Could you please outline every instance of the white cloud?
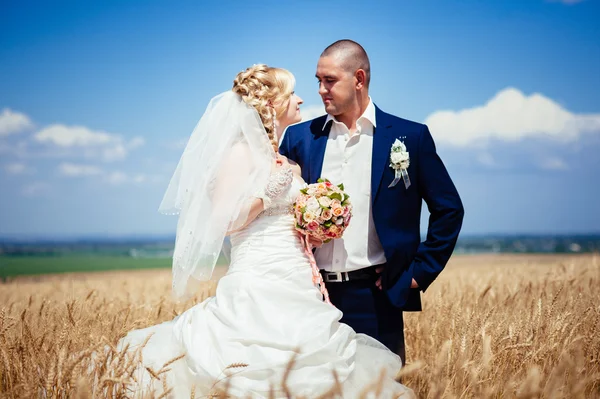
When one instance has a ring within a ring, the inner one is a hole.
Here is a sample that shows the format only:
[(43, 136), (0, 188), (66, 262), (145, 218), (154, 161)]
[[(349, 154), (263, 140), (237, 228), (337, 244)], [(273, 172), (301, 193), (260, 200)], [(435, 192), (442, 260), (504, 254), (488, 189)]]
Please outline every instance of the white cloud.
[[(101, 150), (100, 157), (104, 160), (108, 162), (118, 160), (125, 159), (128, 153), (127, 148), (122, 143), (118, 143), (113, 146), (110, 146)], [(86, 156), (89, 158), (94, 158), (96, 153), (93, 149), (88, 149), (86, 152)]]
[(563, 141), (574, 141), (584, 132), (600, 132), (600, 114), (573, 114), (554, 101), (538, 93), (526, 96), (516, 88), (507, 88), (498, 93), (484, 105), (458, 111), (437, 111), (430, 115), (425, 122), (429, 127), (437, 142), (449, 144), (462, 147), (485, 144), (491, 140), (498, 140), (515, 142), (528, 137), (551, 138)]
[(189, 137), (185, 137), (168, 143), (165, 145), (167, 149), (180, 151), (184, 149), (185, 149), (189, 139)]
[(55, 124), (46, 127), (35, 134), (33, 138), (36, 142), (53, 146), (58, 149), (64, 149), (75, 150), (90, 158), (98, 158), (108, 162), (126, 158), (130, 150), (137, 148), (145, 144), (145, 140), (141, 137), (135, 137), (127, 142), (120, 136), (102, 131), (95, 131), (83, 126), (68, 126), (60, 124)]
[(21, 194), (27, 197), (33, 197), (40, 196), (49, 192), (50, 190), (50, 185), (45, 182), (35, 182), (22, 187)]
[(102, 175), (104, 172), (99, 168), (95, 166), (91, 165), (86, 165), (76, 164), (64, 162), (58, 166), (58, 170), (59, 174), (69, 177), (76, 177), (93, 176)]
[(544, 159), (539, 162), (539, 167), (543, 169), (550, 170), (565, 170), (569, 169), (569, 168), (566, 162), (562, 159), (558, 157), (550, 157)]
[(143, 146), (145, 143), (145, 139), (142, 137), (138, 136), (129, 141), (128, 145), (127, 145), (129, 149), (134, 149)]
[(129, 180), (127, 175), (124, 173), (119, 171), (115, 171), (110, 173), (105, 176), (105, 180), (110, 184), (114, 185), (118, 185), (126, 183)]
[(25, 164), (21, 163), (13, 163), (11, 164), (5, 165), (5, 171), (10, 174), (22, 174), (25, 172), (26, 168)]
[(477, 161), (481, 164), (492, 167), (497, 165), (497, 164), (493, 156), (488, 152), (482, 152), (477, 155)]
[(5, 108), (0, 115), (0, 137), (7, 136), (11, 134), (18, 133), (33, 126), (33, 124), (27, 115), (17, 112), (15, 112), (8, 108)]
[(143, 183), (147, 181), (147, 176), (142, 174), (137, 174), (139, 175), (134, 176), (132, 180), (136, 183)]
[(323, 105), (311, 105), (307, 106), (303, 106), (301, 107), (301, 111), (302, 121), (305, 121), (313, 119), (326, 114), (325, 110)]
[(35, 172), (35, 169), (26, 165), (26, 164), (19, 162), (13, 162), (15, 163), (6, 164), (4, 167), (5, 172), (8, 174), (14, 175), (31, 174)]
[(547, 0), (551, 2), (556, 2), (568, 5), (572, 5), (580, 3), (584, 1), (585, 0)]
[(160, 183), (165, 180), (165, 176), (156, 174), (138, 174), (133, 176), (131, 180), (135, 183), (138, 184), (145, 184), (143, 183), (150, 184)]
[(35, 134), (34, 139), (39, 142), (44, 142), (53, 144), (60, 147), (69, 147), (80, 146), (82, 147), (112, 144), (120, 141), (117, 137), (108, 133), (100, 131), (94, 131), (82, 126), (68, 126), (60, 124), (55, 124), (47, 127)]
[(141, 174), (129, 175), (125, 173), (119, 171), (115, 171), (105, 175), (105, 181), (113, 185), (119, 185), (127, 183), (132, 183), (136, 185), (153, 184), (160, 183), (164, 181), (164, 176), (160, 175), (148, 174)]
[(57, 167), (59, 175), (74, 178), (81, 178), (79, 177), (100, 179), (106, 183), (117, 186), (125, 184), (144, 185), (160, 183), (164, 181), (165, 177), (159, 174), (147, 174), (141, 173), (133, 174), (129, 174), (119, 170), (107, 171), (97, 166), (91, 165), (79, 164), (64, 162)]

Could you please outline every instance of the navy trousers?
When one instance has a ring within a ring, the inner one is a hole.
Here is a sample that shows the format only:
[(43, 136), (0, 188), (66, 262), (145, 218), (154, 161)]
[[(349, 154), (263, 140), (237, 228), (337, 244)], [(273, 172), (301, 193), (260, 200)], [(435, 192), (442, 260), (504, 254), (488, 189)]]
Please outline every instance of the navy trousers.
[(405, 350), (403, 317), (402, 310), (392, 305), (384, 292), (375, 286), (375, 279), (340, 282), (329, 282), (325, 284), (329, 293), (331, 302), (344, 313), (341, 322), (349, 325), (358, 333), (364, 333), (376, 339), (401, 357), (403, 364), (405, 364)]

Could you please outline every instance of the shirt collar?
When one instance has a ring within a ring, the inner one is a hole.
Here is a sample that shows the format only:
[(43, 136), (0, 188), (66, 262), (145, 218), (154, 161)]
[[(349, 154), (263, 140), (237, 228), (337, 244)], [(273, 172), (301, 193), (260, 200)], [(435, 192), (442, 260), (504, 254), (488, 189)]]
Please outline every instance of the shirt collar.
[[(375, 107), (370, 97), (369, 98), (369, 102), (365, 110), (361, 116), (357, 119), (357, 123), (361, 121), (361, 119), (365, 119), (372, 124), (375, 129), (376, 125), (376, 116)], [(330, 114), (327, 114), (327, 117), (323, 126), (322, 130), (324, 130), (327, 125), (328, 121), (333, 121), (335, 123), (341, 123), (335, 117)]]

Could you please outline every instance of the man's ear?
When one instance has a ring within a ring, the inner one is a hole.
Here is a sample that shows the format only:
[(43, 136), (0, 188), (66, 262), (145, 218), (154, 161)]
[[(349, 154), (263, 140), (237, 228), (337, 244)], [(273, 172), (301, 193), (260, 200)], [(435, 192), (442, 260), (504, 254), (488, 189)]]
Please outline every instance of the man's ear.
[(361, 89), (365, 87), (366, 81), (366, 74), (364, 70), (362, 69), (358, 69), (355, 74), (356, 84), (356, 89)]

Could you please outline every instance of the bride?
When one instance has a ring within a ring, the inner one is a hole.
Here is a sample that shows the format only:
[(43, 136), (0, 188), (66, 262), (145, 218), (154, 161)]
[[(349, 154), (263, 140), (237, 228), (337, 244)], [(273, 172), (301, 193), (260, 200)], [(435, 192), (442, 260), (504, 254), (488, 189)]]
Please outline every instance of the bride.
[(339, 323), (342, 315), (337, 308), (324, 302), (319, 289), (313, 285), (310, 265), (294, 227), (291, 205), (304, 183), (299, 168), (277, 153), (279, 139), (286, 126), (301, 121), (299, 106), (303, 102), (293, 91), (295, 82), (292, 74), (286, 70), (256, 64), (237, 75), (232, 89), (213, 98), (192, 134), (160, 207), (160, 211), (179, 214), (173, 262), (173, 293), (180, 298), (193, 292), (193, 282), (209, 279), (226, 236), (229, 236), (231, 261), (227, 274), (219, 280), (216, 294), (168, 322), (129, 332), (119, 343), (119, 348), (141, 352), (135, 387), (137, 393), (150, 392), (163, 393), (163, 383), (151, 375), (175, 357), (165, 373), (170, 398), (203, 397), (227, 386), (228, 395), (257, 398), (298, 396), (315, 397), (331, 390), (339, 382), (345, 398), (359, 397), (364, 389), (379, 381), (383, 398), (412, 397), (412, 391), (393, 380), (402, 365), (399, 357), (373, 338), (355, 332), (347, 325)]

